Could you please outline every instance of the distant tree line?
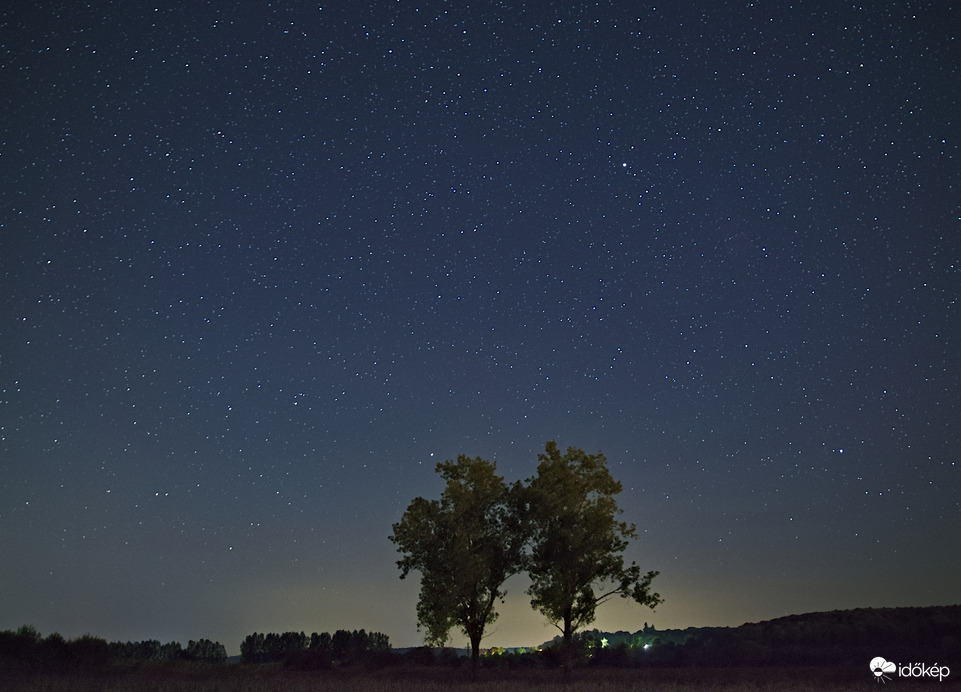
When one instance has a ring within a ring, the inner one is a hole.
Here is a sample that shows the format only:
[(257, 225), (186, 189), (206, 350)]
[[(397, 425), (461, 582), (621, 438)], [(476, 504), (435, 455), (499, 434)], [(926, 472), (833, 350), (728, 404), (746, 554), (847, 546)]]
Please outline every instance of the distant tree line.
[(307, 635), (303, 632), (267, 633), (254, 633), (247, 636), (241, 645), (242, 662), (253, 664), (270, 663), (281, 663), (288, 667), (307, 669), (327, 668), (332, 666), (367, 661), (378, 661), (391, 655), (391, 649), (388, 636), (378, 632), (369, 632), (361, 630), (338, 630), (332, 635), (326, 632)]
[[(951, 662), (961, 648), (961, 605), (927, 607), (860, 609), (795, 615), (736, 627), (708, 627), (660, 630), (646, 624), (636, 632), (603, 632), (596, 629), (578, 632), (573, 639), (575, 664), (606, 667), (864, 666), (876, 654), (897, 661)], [(155, 640), (111, 643), (88, 634), (70, 641), (55, 633), (44, 638), (32, 626), (23, 626), (15, 631), (0, 631), (0, 689), (5, 671), (52, 671), (97, 670), (133, 662), (224, 662), (227, 654), (221, 644), (204, 639), (188, 642), (186, 649), (176, 642), (163, 644)], [(241, 645), (244, 661), (251, 664), (272, 663), (307, 670), (342, 665), (359, 665), (364, 667), (405, 666), (461, 666), (465, 661), (455, 649), (420, 647), (402, 651), (391, 650), (387, 635), (361, 630), (339, 630), (332, 635), (293, 632), (249, 635)], [(478, 663), (482, 668), (559, 668), (571, 662), (561, 635), (551, 641), (531, 648), (494, 648), (487, 650)]]
[(211, 663), (219, 663), (227, 660), (226, 651), (222, 644), (205, 639), (191, 640), (185, 649), (178, 641), (165, 644), (155, 640), (136, 642), (110, 642), (88, 634), (68, 641), (58, 633), (53, 633), (44, 638), (35, 627), (24, 625), (14, 631), (0, 631), (0, 667), (7, 669), (101, 669), (120, 662), (175, 661), (197, 661)]
[(139, 642), (113, 643), (109, 645), (113, 657), (126, 660), (155, 661), (172, 661), (179, 660), (212, 662), (216, 663), (226, 661), (227, 657), (225, 648), (222, 644), (206, 639), (190, 640), (185, 650), (178, 642), (171, 642), (163, 644), (156, 640), (147, 640)]

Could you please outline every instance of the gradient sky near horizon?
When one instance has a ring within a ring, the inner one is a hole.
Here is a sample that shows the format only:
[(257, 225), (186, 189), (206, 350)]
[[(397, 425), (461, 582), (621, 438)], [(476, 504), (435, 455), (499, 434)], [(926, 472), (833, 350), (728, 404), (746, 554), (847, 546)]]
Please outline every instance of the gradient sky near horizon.
[[(624, 489), (619, 503), (640, 534), (628, 556), (662, 573), (654, 583), (666, 602), (654, 612), (619, 601), (601, 609), (596, 627), (609, 630), (742, 624), (812, 610), (961, 603), (961, 317), (959, 8), (952, 2), (395, 2), (175, 2), (155, 6), (136, 2), (10, 3), (0, 18), (0, 630), (28, 624), (69, 637), (89, 632), (113, 640), (211, 638), (235, 652), (248, 632), (365, 629), (387, 633), (395, 646), (416, 645), (417, 579), (400, 580), (389, 531), (413, 497), (440, 494), (434, 464), (462, 453), (494, 460), (508, 481), (528, 478), (547, 440), (604, 454)], [(538, 645), (557, 632), (529, 607), (518, 576), (485, 645)]]

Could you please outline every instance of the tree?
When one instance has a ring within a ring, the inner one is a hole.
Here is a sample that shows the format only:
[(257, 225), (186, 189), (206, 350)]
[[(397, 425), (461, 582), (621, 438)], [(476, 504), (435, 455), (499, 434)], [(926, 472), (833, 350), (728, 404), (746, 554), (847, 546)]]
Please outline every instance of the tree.
[(623, 553), (636, 533), (635, 526), (615, 519), (621, 512), (614, 498), (623, 488), (610, 474), (603, 454), (589, 455), (579, 449), (569, 447), (562, 457), (555, 442), (547, 442), (545, 453), (539, 455), (536, 475), (528, 481), (525, 491), (523, 515), (529, 531), (531, 552), (528, 567), (531, 584), (528, 590), (532, 605), (541, 612), (562, 632), (563, 640), (564, 676), (569, 677), (572, 654), (572, 636), (579, 628), (593, 622), (597, 607), (616, 595), (653, 608), (662, 601), (659, 594), (650, 592), (651, 582), (659, 572), (651, 571), (642, 576), (639, 567), (633, 562), (626, 567)]
[(440, 500), (413, 499), (399, 523), (394, 524), (390, 539), (404, 556), (398, 563), (402, 579), (415, 570), (421, 573), (421, 589), (417, 608), (418, 628), (424, 631), (427, 644), (443, 645), (452, 627), (458, 626), (470, 640), (472, 655), (472, 677), (476, 677), (480, 643), (486, 626), (497, 618), (496, 602), (505, 598), (504, 582), (522, 569), (524, 541), (514, 504), (517, 488), (509, 488), (501, 477), (496, 475), (496, 464), (483, 459), (460, 455), (456, 462), (448, 461), (437, 464), (436, 471), (448, 482)]
[(190, 640), (184, 653), (186, 657), (191, 660), (219, 663), (227, 660), (226, 650), (224, 646), (218, 642), (214, 642), (208, 639), (201, 639), (196, 641)]
[(247, 636), (241, 644), (241, 652), (242, 660), (246, 663), (261, 663), (265, 661), (266, 657), (266, 638), (264, 634), (255, 632)]
[(93, 670), (102, 670), (110, 660), (110, 649), (108, 643), (105, 639), (86, 634), (78, 638), (71, 640), (68, 645), (70, 654), (75, 666)]

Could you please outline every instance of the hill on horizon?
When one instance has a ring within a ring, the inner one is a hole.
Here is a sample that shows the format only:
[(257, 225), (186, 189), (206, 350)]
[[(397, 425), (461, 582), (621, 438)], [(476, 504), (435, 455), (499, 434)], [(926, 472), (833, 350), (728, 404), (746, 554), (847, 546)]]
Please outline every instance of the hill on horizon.
[(731, 627), (692, 627), (684, 629), (659, 630), (648, 626), (634, 633), (589, 631), (581, 633), (582, 639), (590, 640), (605, 653), (600, 658), (612, 658), (618, 650), (620, 656), (642, 653), (651, 663), (668, 664), (756, 665), (775, 664), (838, 664), (884, 656), (891, 660), (935, 661), (946, 654), (956, 656), (961, 647), (961, 605), (943, 606), (866, 608), (805, 613)]

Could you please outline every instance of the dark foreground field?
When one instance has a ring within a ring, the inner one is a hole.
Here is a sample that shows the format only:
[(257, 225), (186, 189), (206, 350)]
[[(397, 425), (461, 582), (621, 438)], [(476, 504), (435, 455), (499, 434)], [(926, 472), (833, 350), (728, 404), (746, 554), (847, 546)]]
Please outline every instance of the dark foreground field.
[[(545, 691), (564, 687), (559, 670), (506, 671), (482, 670), (476, 683), (470, 683), (464, 670), (395, 669), (372, 672), (342, 671), (300, 672), (239, 666), (213, 667), (144, 668), (123, 672), (74, 674), (30, 673), (0, 679), (0, 691), (97, 692), (292, 692), (402, 692), (456, 690), (476, 692)], [(813, 667), (781, 668), (583, 669), (574, 671), (569, 689), (586, 692), (679, 692), (686, 689), (704, 692), (820, 692), (838, 690), (878, 690), (879, 686), (865, 664), (857, 670)], [(961, 681), (914, 680), (894, 679), (885, 684), (891, 690), (961, 690)]]

